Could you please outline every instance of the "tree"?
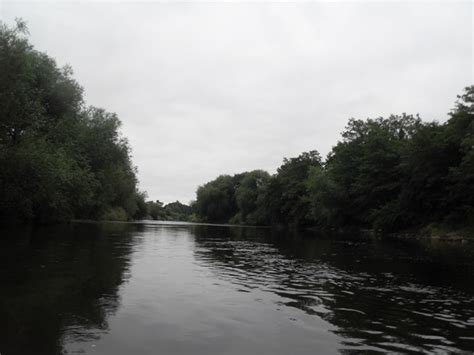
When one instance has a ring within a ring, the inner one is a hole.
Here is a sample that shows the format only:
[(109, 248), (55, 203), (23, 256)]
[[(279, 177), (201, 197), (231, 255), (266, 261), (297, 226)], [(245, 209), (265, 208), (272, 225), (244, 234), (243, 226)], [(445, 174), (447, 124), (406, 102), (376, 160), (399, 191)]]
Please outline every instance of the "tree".
[(304, 152), (297, 157), (288, 159), (284, 158), (283, 163), (277, 170), (277, 174), (273, 176), (267, 187), (262, 203), (269, 212), (269, 219), (272, 224), (288, 224), (304, 226), (310, 224), (310, 202), (307, 195), (306, 179), (307, 180), (311, 167), (321, 167), (321, 157), (317, 151), (312, 151), (308, 152)]
[(235, 215), (237, 211), (236, 203), (234, 193), (235, 189), (234, 180), (230, 175), (222, 175), (214, 180), (198, 188), (197, 193), (196, 203), (195, 207), (198, 215), (206, 222), (221, 223), (227, 223), (231, 217)]
[(254, 225), (259, 224), (265, 224), (264, 210), (259, 209), (259, 205), (262, 200), (270, 179), (270, 175), (266, 172), (262, 170), (255, 170), (253, 171), (244, 173), (239, 176), (240, 178), (237, 186), (235, 190), (235, 196), (238, 212), (233, 218), (233, 223), (238, 223)]
[(120, 121), (116, 115), (97, 108), (84, 108), (82, 89), (74, 79), (71, 67), (58, 68), (54, 60), (43, 53), (37, 51), (28, 43), (26, 24), (18, 20), (16, 27), (10, 28), (2, 23), (0, 27), (0, 217), (33, 220), (42, 222), (75, 218), (129, 219), (136, 215), (143, 198), (137, 189), (136, 171), (131, 162), (129, 144), (120, 134)]
[(474, 225), (474, 87), (470, 86), (460, 95), (447, 123), (424, 122), (417, 116), (403, 114), (364, 120), (350, 119), (342, 135), (342, 139), (332, 149), (324, 163), (316, 151), (305, 152), (295, 158), (285, 159), (273, 177), (259, 170), (228, 176), (222, 176), (200, 187), (197, 192), (196, 209), (199, 217), (206, 221), (254, 224), (279, 224), (296, 226), (347, 227), (369, 228), (386, 231), (397, 231), (409, 228), (419, 228), (434, 223), (440, 223), (450, 227)]
[[(342, 135), (343, 139), (331, 150), (325, 165), (326, 183), (322, 185), (326, 187), (331, 186), (332, 196), (326, 196), (325, 200), (330, 202), (333, 217), (338, 214), (338, 219), (330, 218), (337, 224), (352, 225), (366, 227), (386, 225), (398, 222), (398, 217), (391, 214), (400, 192), (404, 177), (400, 166), (403, 150), (407, 143), (421, 126), (421, 120), (417, 117), (404, 114), (400, 116), (391, 116), (387, 118), (369, 119), (365, 121), (351, 119)], [(325, 195), (314, 191), (313, 183), (313, 194), (320, 198)]]
[(453, 154), (452, 158), (453, 162), (458, 162), (457, 166), (450, 167), (448, 178), (449, 185), (448, 190), (449, 199), (445, 205), (449, 212), (447, 218), (449, 223), (459, 224), (468, 223), (474, 225), (474, 86), (470, 86), (465, 88), (464, 94), (459, 96), (455, 108), (451, 113), (447, 125), (449, 141), (457, 145), (457, 154)]

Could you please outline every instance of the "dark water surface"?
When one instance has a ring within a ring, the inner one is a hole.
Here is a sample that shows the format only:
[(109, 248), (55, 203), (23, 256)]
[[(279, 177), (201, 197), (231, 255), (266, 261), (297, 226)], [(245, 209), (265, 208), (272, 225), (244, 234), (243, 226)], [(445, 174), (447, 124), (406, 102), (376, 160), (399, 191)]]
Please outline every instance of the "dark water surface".
[(91, 224), (31, 228), (5, 225), (0, 228), (0, 350), (1, 355), (55, 354), (258, 354), (405, 353), (449, 353), (474, 352), (474, 243), (383, 241), (350, 236), (282, 235), (264, 229), (186, 225), (140, 224)]

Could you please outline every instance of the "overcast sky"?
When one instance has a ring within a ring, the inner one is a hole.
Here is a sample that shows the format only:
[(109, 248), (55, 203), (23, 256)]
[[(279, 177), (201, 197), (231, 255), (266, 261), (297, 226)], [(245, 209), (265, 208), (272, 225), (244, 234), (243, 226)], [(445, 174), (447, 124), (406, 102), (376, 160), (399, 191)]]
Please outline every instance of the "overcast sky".
[(140, 187), (148, 192), (149, 198), (170, 202), (178, 199), (185, 203), (195, 198), (196, 187), (223, 173), (229, 174), (261, 168), (273, 173), (285, 157), (296, 156), (303, 151), (317, 149), (324, 157), (337, 141), (348, 119), (387, 116), (392, 113), (419, 113), (423, 119), (443, 121), (462, 88), (473, 83), (473, 2), (340, 2), (242, 3), (100, 2), (7, 2), (0, 0), (0, 18), (11, 25), (16, 16), (27, 21), (33, 45), (56, 59), (59, 65), (71, 64), (78, 82), (84, 87), (86, 103), (117, 113), (123, 123), (123, 133), (132, 144), (134, 164), (139, 168)]

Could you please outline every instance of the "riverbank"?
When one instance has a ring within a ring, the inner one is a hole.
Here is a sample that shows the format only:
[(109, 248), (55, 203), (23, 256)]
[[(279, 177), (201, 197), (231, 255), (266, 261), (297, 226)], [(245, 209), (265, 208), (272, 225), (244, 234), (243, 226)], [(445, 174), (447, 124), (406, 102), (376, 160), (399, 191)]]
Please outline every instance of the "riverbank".
[(373, 238), (384, 239), (388, 238), (395, 239), (420, 240), (428, 239), (435, 240), (441, 240), (457, 242), (474, 242), (474, 226), (467, 226), (460, 228), (452, 228), (433, 224), (420, 228), (416, 228), (395, 232), (389, 232), (379, 231), (372, 229), (363, 229), (355, 227), (348, 227), (333, 229), (322, 229), (315, 227), (306, 228), (306, 230), (313, 232), (325, 231), (329, 232), (349, 234), (358, 234)]
[(400, 238), (408, 238), (441, 240), (465, 242), (466, 241), (474, 242), (474, 227), (471, 226), (462, 228), (453, 229), (435, 225), (429, 225), (416, 231), (408, 231), (401, 233), (395, 233)]
[(456, 242), (474, 242), (474, 226), (468, 226), (461, 228), (450, 228), (433, 224), (420, 228), (388, 233), (370, 229), (360, 230), (361, 233), (372, 237), (383, 238), (388, 238), (412, 240), (440, 240)]
[[(90, 219), (72, 219), (59, 222), (41, 223), (25, 223), (28, 224), (45, 225), (71, 223), (110, 223), (155, 224), (165, 225), (168, 224), (175, 225), (179, 224), (186, 225), (194, 225), (224, 227), (241, 227), (265, 229), (269, 229), (281, 231), (285, 230), (297, 232), (302, 232), (306, 231), (314, 233), (321, 233), (352, 234), (381, 239), (395, 239), (418, 240), (428, 239), (435, 240), (441, 240), (455, 242), (474, 242), (474, 226), (468, 226), (461, 228), (451, 228), (444, 226), (432, 224), (421, 228), (417, 228), (396, 232), (385, 232), (372, 229), (363, 229), (356, 227), (326, 228), (316, 227), (310, 227), (302, 228), (280, 225), (261, 226), (245, 224), (217, 223), (212, 223), (189, 221), (143, 219), (136, 220)], [(21, 225), (26, 224), (22, 221), (17, 219), (5, 219), (0, 219), (0, 224), (6, 224)]]

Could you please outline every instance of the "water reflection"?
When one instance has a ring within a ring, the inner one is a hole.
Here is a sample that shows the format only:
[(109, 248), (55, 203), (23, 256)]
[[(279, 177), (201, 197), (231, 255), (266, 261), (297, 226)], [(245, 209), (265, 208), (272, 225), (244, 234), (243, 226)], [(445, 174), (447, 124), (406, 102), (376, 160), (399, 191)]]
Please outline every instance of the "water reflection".
[(40, 354), (50, 355), (63, 353), (63, 343), (70, 341), (88, 341), (99, 337), (108, 330), (107, 317), (115, 312), (119, 304), (118, 288), (126, 280), (130, 253), (133, 244), (131, 226), (116, 224), (80, 224), (52, 227), (32, 227), (2, 226), (0, 244), (0, 279), (1, 283), (0, 304), (0, 353), (9, 355)]
[(196, 239), (196, 258), (207, 264), (218, 277), (234, 284), (239, 291), (246, 292), (262, 291), (279, 297), (274, 299), (275, 307), (292, 307), (321, 318), (336, 326), (332, 331), (340, 337), (340, 351), (344, 353), (373, 351), (414, 353), (453, 352), (461, 350), (474, 350), (473, 249), (455, 245), (438, 245), (434, 242), (422, 244), (396, 241), (390, 242), (341, 236), (324, 236), (284, 235), (246, 228), (213, 228), (200, 226), (194, 228)]
[(266, 229), (185, 225), (147, 224), (75, 224), (58, 227), (28, 228), (3, 226), (0, 231), (0, 351), (3, 355), (85, 353), (109, 355), (142, 354), (277, 354), (401, 352), (406, 353), (444, 353), (474, 350), (474, 245), (370, 240), (351, 235), (313, 235), (276, 233)]

